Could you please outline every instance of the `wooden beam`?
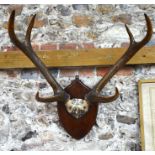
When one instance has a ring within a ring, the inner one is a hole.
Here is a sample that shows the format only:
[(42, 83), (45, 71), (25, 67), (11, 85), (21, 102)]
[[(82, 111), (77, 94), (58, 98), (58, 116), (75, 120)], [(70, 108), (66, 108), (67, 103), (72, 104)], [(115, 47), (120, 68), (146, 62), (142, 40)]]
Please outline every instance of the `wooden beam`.
[[(47, 51), (43, 51), (37, 52), (38, 55), (48, 67), (61, 67), (90, 66), (102, 66), (113, 65), (126, 50), (125, 48), (106, 48), (104, 49), (90, 49), (70, 50), (63, 50)], [(0, 52), (0, 69), (19, 68), (34, 68), (34, 66), (30, 60), (20, 51), (13, 51), (9, 52)], [(155, 64), (155, 46), (151, 46), (149, 47), (145, 47), (140, 50), (140, 51), (127, 63), (131, 65), (138, 64)]]

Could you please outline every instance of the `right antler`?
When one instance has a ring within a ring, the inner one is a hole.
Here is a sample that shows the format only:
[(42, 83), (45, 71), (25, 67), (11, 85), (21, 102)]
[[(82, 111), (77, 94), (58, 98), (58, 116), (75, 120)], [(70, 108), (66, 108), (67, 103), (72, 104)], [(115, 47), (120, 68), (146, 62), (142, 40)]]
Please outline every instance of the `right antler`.
[(119, 95), (119, 93), (117, 87), (116, 90), (115, 95), (107, 97), (99, 95), (101, 91), (111, 78), (116, 74), (118, 70), (124, 66), (145, 44), (147, 44), (151, 38), (153, 32), (152, 27), (151, 21), (149, 17), (145, 14), (144, 14), (146, 22), (147, 28), (147, 33), (145, 37), (140, 42), (136, 42), (131, 32), (127, 26), (126, 24), (125, 27), (130, 39), (130, 44), (127, 50), (119, 60), (112, 66), (110, 70), (96, 85), (86, 96), (86, 100), (89, 102), (102, 102), (106, 103), (107, 102), (111, 102), (115, 100)]
[(52, 97), (47, 98), (43, 98), (39, 97), (39, 93), (36, 94), (36, 98), (38, 101), (47, 102), (53, 102), (55, 101), (66, 102), (68, 101), (70, 97), (69, 94), (67, 94), (59, 84), (49, 72), (47, 68), (44, 64), (36, 54), (33, 50), (31, 44), (30, 39), (31, 35), (31, 31), (33, 27), (35, 18), (36, 15), (35, 14), (31, 20), (26, 33), (25, 41), (23, 43), (19, 41), (14, 31), (14, 26), (15, 14), (15, 10), (13, 10), (10, 16), (8, 26), (9, 35), (11, 39), (11, 40), (20, 50), (24, 52), (24, 53), (34, 64), (40, 71), (44, 76), (45, 78), (51, 86), (52, 87), (54, 92), (54, 96)]

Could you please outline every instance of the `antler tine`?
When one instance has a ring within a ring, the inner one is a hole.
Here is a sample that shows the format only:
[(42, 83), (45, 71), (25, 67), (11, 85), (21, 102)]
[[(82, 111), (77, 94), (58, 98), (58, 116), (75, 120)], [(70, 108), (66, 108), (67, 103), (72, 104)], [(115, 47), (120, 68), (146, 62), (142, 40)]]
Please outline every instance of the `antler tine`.
[(147, 14), (144, 14), (147, 26), (147, 33), (143, 40), (142, 39), (141, 43), (145, 44), (151, 39), (153, 31), (151, 21), (149, 17), (148, 18)]
[(32, 18), (27, 29), (25, 39), (25, 43), (29, 45), (30, 47), (31, 45), (31, 41), (30, 43), (31, 36), (31, 32), (34, 25), (36, 14), (32, 17)]
[[(36, 54), (33, 50), (31, 44), (30, 40), (31, 36), (31, 31), (33, 27), (35, 18), (36, 15), (33, 16), (28, 27), (26, 34), (24, 43), (20, 42), (15, 33), (14, 29), (15, 11), (16, 10), (13, 10), (10, 16), (8, 26), (8, 30), (11, 41), (29, 58), (40, 71), (44, 76), (53, 89), (55, 96), (53, 97), (51, 97), (51, 101), (59, 101), (57, 100), (63, 101), (68, 100), (69, 96), (57, 82), (54, 78), (49, 72), (46, 66), (45, 65)], [(38, 98), (39, 101), (43, 100), (39, 97)], [(38, 92), (37, 94), (39, 96)]]
[[(103, 88), (113, 76), (117, 71), (121, 68), (137, 53), (151, 38), (153, 32), (152, 31), (152, 25), (149, 17), (145, 14), (144, 14), (146, 22), (147, 28), (147, 32), (146, 36), (141, 40), (143, 41), (137, 42), (135, 41), (133, 36), (130, 30), (126, 24), (125, 26), (126, 30), (129, 36), (130, 42), (130, 44), (127, 50), (119, 60), (112, 66), (110, 70), (97, 84), (92, 90), (86, 97), (87, 100), (92, 102), (92, 99), (95, 103), (95, 101), (102, 102), (106, 101), (106, 97), (102, 96), (99, 96), (100, 91), (103, 89)], [(114, 96), (110, 97), (111, 101), (119, 95), (117, 88), (116, 87), (116, 91)]]
[(125, 27), (128, 34), (129, 35), (130, 43), (131, 45), (134, 41), (135, 42), (133, 35), (127, 25), (125, 23)]
[(41, 102), (50, 102), (59, 101), (60, 96), (58, 95), (57, 95), (50, 97), (45, 97), (43, 98), (39, 96), (39, 92), (36, 93), (36, 98), (35, 96), (36, 100), (37, 100)]

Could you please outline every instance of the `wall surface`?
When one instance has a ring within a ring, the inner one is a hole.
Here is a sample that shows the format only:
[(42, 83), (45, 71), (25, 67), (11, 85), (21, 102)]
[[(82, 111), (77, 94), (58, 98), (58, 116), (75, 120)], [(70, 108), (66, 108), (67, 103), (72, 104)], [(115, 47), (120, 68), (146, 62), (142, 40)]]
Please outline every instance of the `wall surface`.
[[(56, 103), (50, 104), (43, 103), (35, 101), (35, 95), (38, 89), (41, 94), (46, 96), (51, 95), (53, 91), (38, 70), (27, 69), (17, 70), (0, 70), (0, 150), (89, 150), (140, 150), (139, 110), (138, 109), (138, 88), (137, 83), (139, 79), (155, 78), (155, 65), (139, 65), (137, 66), (128, 66), (119, 71), (110, 81), (106, 86), (102, 93), (106, 95), (111, 95), (114, 91), (116, 85), (119, 88), (120, 96), (116, 101), (106, 104), (100, 104), (97, 119), (98, 126), (94, 126), (87, 136), (80, 140), (75, 140), (68, 135), (60, 125), (57, 113)], [(90, 48), (121, 47), (127, 47), (129, 42), (128, 36), (125, 30), (124, 24), (128, 24), (137, 41), (142, 39), (146, 32), (145, 20), (143, 14), (146, 12), (151, 19), (154, 27), (155, 25), (155, 5), (85, 5), (76, 4), (72, 5), (0, 5), (0, 50), (4, 52), (17, 50), (10, 41), (7, 31), (7, 23), (11, 10), (16, 9), (16, 21), (15, 26), (18, 37), (23, 40), (26, 29), (32, 15), (37, 13), (37, 16), (32, 34), (32, 43), (35, 50), (71, 49)], [(81, 80), (90, 87), (93, 87), (98, 80), (108, 71), (107, 67), (84, 68), (50, 69), (50, 71), (63, 87), (67, 86), (75, 77), (75, 75), (79, 75)], [(155, 45), (154, 34), (152, 40), (146, 45), (150, 46)]]

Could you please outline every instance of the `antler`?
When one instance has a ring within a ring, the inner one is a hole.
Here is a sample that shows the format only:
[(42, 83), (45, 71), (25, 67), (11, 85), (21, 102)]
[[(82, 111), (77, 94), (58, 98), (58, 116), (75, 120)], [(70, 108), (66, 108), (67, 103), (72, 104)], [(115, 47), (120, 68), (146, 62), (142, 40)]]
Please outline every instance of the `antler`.
[(124, 66), (136, 53), (137, 52), (150, 40), (153, 32), (152, 31), (152, 26), (151, 22), (149, 18), (146, 14), (144, 14), (146, 22), (147, 28), (147, 33), (145, 37), (144, 37), (142, 41), (138, 42), (135, 41), (133, 36), (131, 32), (127, 26), (126, 24), (125, 27), (130, 39), (130, 44), (127, 50), (121, 58), (112, 66), (110, 70), (97, 84), (92, 90), (89, 94), (86, 95), (85, 99), (89, 102), (110, 102), (116, 99), (119, 95), (118, 89), (116, 87), (116, 90), (115, 95), (108, 97), (98, 95), (103, 88), (108, 82), (115, 74), (118, 70)]
[(31, 36), (31, 31), (33, 27), (36, 15), (35, 14), (31, 20), (26, 33), (25, 40), (23, 43), (19, 41), (19, 40), (16, 35), (14, 31), (14, 26), (15, 14), (15, 10), (13, 10), (10, 16), (8, 26), (8, 30), (11, 41), (27, 56), (40, 71), (44, 76), (45, 78), (51, 86), (52, 87), (54, 92), (54, 96), (52, 97), (47, 98), (43, 98), (39, 97), (39, 93), (36, 94), (36, 98), (38, 101), (51, 102), (57, 101), (66, 102), (68, 101), (70, 97), (57, 82), (54, 78), (49, 72), (46, 66), (45, 65), (36, 54), (33, 50), (31, 44), (30, 40)]

